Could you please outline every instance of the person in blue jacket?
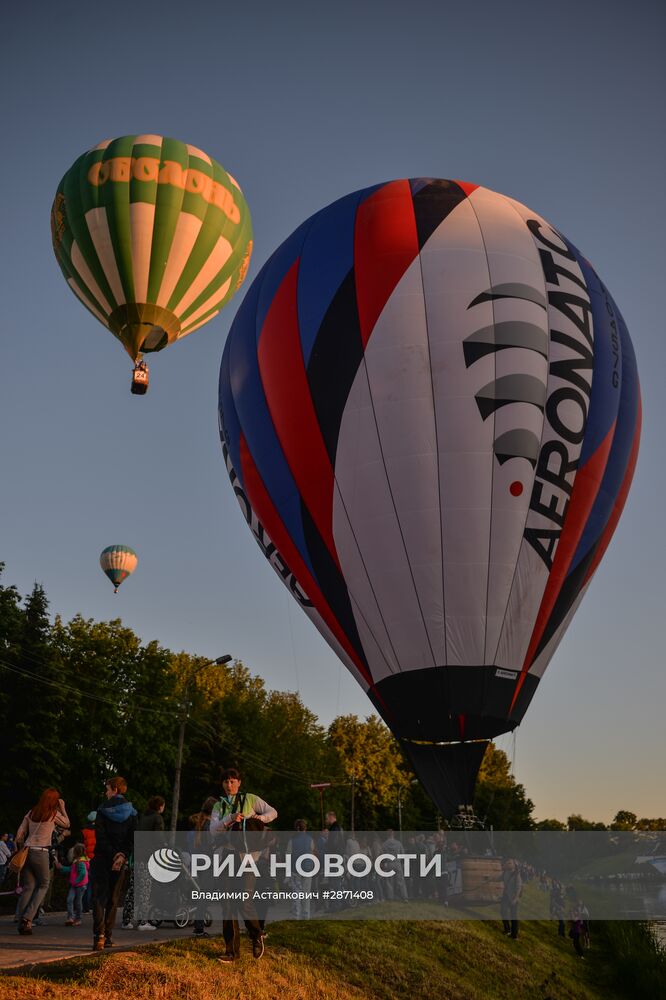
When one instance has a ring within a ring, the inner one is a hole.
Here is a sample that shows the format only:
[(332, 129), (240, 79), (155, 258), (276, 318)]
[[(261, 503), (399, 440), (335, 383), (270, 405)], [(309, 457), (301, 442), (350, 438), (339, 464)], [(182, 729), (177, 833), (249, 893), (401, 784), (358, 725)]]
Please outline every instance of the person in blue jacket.
[(127, 863), (133, 849), (134, 832), (137, 826), (137, 811), (125, 797), (127, 782), (122, 776), (115, 776), (105, 781), (106, 801), (97, 808), (95, 822), (96, 841), (94, 858), (91, 864), (91, 872), (93, 883), (93, 951), (101, 951), (113, 946), (112, 936), (116, 918), (116, 913), (127, 875)]

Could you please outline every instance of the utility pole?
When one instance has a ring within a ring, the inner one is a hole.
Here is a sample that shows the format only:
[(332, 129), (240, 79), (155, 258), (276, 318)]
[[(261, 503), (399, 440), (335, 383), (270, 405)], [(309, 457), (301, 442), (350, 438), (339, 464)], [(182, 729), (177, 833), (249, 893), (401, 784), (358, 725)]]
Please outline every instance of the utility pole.
[(185, 730), (190, 708), (189, 694), (192, 683), (200, 671), (208, 666), (225, 664), (231, 661), (233, 657), (229, 654), (210, 661), (205, 661), (188, 674), (185, 684), (182, 701), (179, 707), (181, 712), (174, 780), (170, 832), (176, 832), (179, 804), (181, 776), (185, 734)]
[(324, 789), (331, 786), (331, 782), (322, 782), (318, 783), (310, 784), (310, 788), (318, 790), (320, 795), (321, 821), (321, 829), (324, 830), (324, 818), (323, 797)]
[(398, 822), (399, 832), (402, 833), (402, 814), (401, 791), (400, 786), (398, 786), (398, 798), (397, 802), (398, 806)]
[(355, 767), (352, 771), (351, 786), (351, 832), (354, 833), (355, 827)]

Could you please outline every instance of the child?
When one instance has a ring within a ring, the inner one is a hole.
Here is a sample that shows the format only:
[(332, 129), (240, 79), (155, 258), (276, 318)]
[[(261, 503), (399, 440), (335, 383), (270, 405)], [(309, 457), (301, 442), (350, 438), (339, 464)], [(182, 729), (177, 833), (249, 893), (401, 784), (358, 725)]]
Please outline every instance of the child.
[(67, 918), (65, 922), (66, 926), (81, 926), (82, 899), (88, 884), (89, 876), (89, 862), (86, 856), (84, 843), (74, 844), (72, 865), (63, 865), (56, 861), (56, 865), (61, 872), (69, 874), (69, 883), (70, 887), (67, 898)]

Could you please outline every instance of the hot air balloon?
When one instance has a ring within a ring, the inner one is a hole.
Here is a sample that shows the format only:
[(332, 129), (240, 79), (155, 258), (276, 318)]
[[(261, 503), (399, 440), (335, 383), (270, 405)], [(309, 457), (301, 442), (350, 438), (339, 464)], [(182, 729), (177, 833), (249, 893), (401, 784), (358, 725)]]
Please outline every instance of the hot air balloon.
[(216, 161), (195, 146), (148, 133), (107, 140), (80, 156), (59, 183), (51, 214), (52, 241), (56, 257), (68, 284), (89, 311), (120, 340), (135, 365), (132, 384), (133, 394), (144, 394), (148, 387), (148, 368), (141, 354), (158, 351), (195, 330), (214, 317), (239, 288), (248, 269), (252, 246), (252, 229), (249, 211), (237, 182)]
[(226, 343), (220, 372), (220, 428), (227, 468), (248, 525), (277, 574), (363, 688), (402, 746), (429, 794), (445, 816), (472, 802), (474, 783), (487, 742), (518, 726), (616, 528), (631, 482), (638, 451), (641, 406), (635, 357), (625, 323), (609, 292), (580, 252), (542, 217), (511, 198), (467, 182), (423, 178), (379, 184), (342, 198), (305, 221), (270, 258), (244, 297)]
[(125, 579), (134, 572), (138, 562), (138, 558), (134, 550), (127, 546), (121, 545), (112, 545), (105, 548), (100, 555), (100, 566), (105, 574), (114, 586), (114, 593), (117, 593), (120, 586)]

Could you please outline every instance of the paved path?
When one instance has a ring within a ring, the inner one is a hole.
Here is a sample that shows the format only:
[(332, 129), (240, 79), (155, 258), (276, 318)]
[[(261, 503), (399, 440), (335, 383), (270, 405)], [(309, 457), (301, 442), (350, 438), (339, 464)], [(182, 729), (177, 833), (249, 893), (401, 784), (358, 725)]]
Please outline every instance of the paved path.
[[(45, 917), (47, 923), (34, 927), (32, 936), (22, 936), (18, 934), (16, 925), (9, 914), (0, 916), (0, 968), (24, 967), (65, 958), (76, 957), (92, 954), (92, 918), (90, 913), (83, 915), (81, 927), (65, 927), (66, 913), (50, 912)], [(148, 932), (123, 929), (120, 925), (120, 913), (114, 933), (114, 951), (146, 944), (180, 938), (191, 938), (194, 934), (191, 926), (179, 930), (173, 923), (165, 923), (158, 929)], [(221, 932), (221, 922), (211, 930)]]

